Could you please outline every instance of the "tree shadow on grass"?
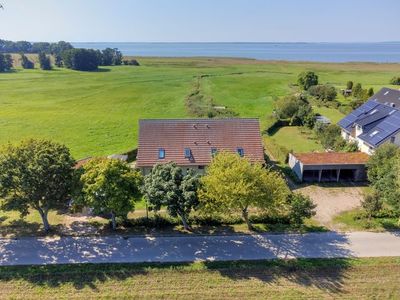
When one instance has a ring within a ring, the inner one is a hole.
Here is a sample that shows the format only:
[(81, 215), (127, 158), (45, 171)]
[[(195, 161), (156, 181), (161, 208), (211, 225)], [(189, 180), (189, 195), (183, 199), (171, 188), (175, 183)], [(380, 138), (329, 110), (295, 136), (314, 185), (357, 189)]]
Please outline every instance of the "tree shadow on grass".
[(239, 261), (229, 267), (224, 266), (224, 263), (212, 262), (214, 263), (205, 262), (207, 268), (217, 271), (223, 276), (236, 281), (250, 280), (255, 279), (267, 284), (282, 284), (283, 279), (307, 288), (316, 288), (333, 293), (341, 293), (344, 283), (347, 277), (346, 272), (351, 265), (350, 259), (343, 258), (327, 259), (302, 259), (258, 261)]

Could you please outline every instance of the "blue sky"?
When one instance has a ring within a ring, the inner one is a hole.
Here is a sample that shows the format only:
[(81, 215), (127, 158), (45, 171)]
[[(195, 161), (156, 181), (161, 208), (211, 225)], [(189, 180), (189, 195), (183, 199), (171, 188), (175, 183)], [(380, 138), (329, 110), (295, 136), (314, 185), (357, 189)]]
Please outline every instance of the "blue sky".
[(0, 12), (0, 38), (13, 40), (52, 41), (64, 40), (73, 41), (149, 42), (153, 41), (168, 42), (226, 42), (230, 41), (255, 42), (343, 42), (400, 41), (399, 25), (400, 0), (394, 0), (107, 0), (0, 0), (4, 7)]

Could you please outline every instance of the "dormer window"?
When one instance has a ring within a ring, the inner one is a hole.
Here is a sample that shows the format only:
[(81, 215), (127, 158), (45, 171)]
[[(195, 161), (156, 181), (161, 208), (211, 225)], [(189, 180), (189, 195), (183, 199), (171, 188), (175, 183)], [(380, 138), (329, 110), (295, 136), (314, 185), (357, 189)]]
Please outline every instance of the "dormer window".
[(158, 158), (160, 159), (164, 159), (165, 157), (165, 149), (161, 148), (160, 148), (158, 152)]
[(191, 149), (189, 148), (185, 148), (184, 150), (184, 154), (185, 158), (191, 158), (192, 156)]
[(237, 148), (237, 152), (239, 155), (239, 156), (243, 157), (244, 155), (244, 149), (242, 148)]

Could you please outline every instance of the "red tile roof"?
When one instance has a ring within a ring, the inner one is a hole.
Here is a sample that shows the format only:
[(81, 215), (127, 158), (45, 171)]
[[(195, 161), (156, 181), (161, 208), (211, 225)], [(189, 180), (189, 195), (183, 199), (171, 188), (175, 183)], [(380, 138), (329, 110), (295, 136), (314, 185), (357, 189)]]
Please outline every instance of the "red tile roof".
[(322, 153), (298, 153), (292, 154), (304, 165), (341, 165), (345, 164), (356, 165), (360, 164), (363, 165), (367, 163), (370, 157), (366, 154), (361, 152), (346, 153), (328, 152)]
[[(152, 166), (158, 163), (162, 163), (172, 161), (182, 166), (199, 165), (208, 165), (212, 158), (211, 149), (215, 147), (218, 151), (222, 150), (236, 152), (238, 148), (243, 148), (245, 157), (247, 157), (253, 161), (264, 162), (264, 155), (258, 119), (175, 119), (143, 120), (139, 120), (139, 143), (136, 167)], [(185, 148), (191, 148), (192, 159), (185, 158), (184, 151)], [(165, 149), (165, 159), (159, 159), (158, 156), (159, 149)]]

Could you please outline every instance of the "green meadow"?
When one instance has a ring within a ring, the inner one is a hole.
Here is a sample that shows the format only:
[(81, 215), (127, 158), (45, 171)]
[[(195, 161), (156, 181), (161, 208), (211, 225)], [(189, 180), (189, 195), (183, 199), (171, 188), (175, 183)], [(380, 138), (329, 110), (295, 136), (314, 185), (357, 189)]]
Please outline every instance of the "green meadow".
[[(259, 117), (264, 128), (267, 123), (267, 118), (272, 112), (274, 99), (297, 90), (294, 84), (299, 73), (306, 70), (313, 70), (319, 75), (321, 83), (330, 83), (342, 89), (348, 80), (362, 83), (364, 88), (374, 87), (375, 91), (384, 86), (390, 87), (389, 82), (392, 77), (400, 74), (400, 64), (349, 63), (345, 64), (263, 61), (240, 59), (184, 58), (139, 58), (140, 67), (125, 66), (105, 67), (96, 72), (81, 72), (64, 69), (56, 69), (49, 71), (17, 69), (13, 72), (0, 74), (0, 145), (31, 137), (49, 138), (65, 144), (69, 147), (76, 158), (125, 152), (137, 147), (138, 120), (142, 118), (189, 118), (185, 105), (185, 99), (192, 90), (197, 78), (201, 75), (201, 92), (212, 99), (215, 104), (228, 107), (241, 117)], [(338, 121), (342, 116), (337, 110), (320, 107), (315, 110), (326, 115), (334, 121)], [(282, 142), (298, 134), (297, 128), (279, 133), (277, 140)], [(339, 100), (343, 102), (349, 101), (339, 95)]]

